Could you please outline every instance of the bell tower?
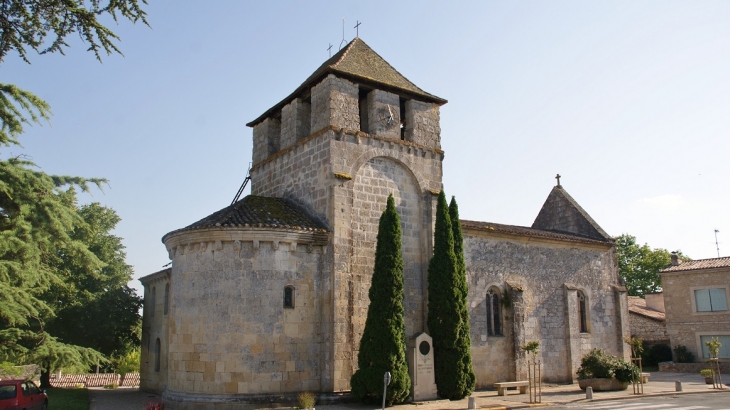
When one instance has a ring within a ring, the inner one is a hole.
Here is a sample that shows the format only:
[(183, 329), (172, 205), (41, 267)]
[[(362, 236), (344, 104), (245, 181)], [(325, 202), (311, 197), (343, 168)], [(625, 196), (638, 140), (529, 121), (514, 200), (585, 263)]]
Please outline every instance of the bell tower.
[(379, 219), (389, 194), (393, 194), (402, 224), (405, 292), (404, 298), (406, 337), (425, 332), (426, 312), (427, 268), (432, 251), (435, 200), (442, 187), (442, 163), (444, 155), (440, 145), (439, 107), (448, 101), (426, 92), (414, 85), (360, 39), (356, 38), (322, 65), (289, 96), (247, 125), (253, 128), (253, 166), (251, 170), (252, 195), (286, 198), (325, 224), (330, 232), (328, 250), (318, 303), (322, 313), (321, 323), (315, 331), (321, 334), (325, 351), (320, 352), (323, 364), (322, 389), (332, 391), (350, 390), (349, 381), (357, 366), (357, 353), (369, 305), (368, 292), (370, 287)]

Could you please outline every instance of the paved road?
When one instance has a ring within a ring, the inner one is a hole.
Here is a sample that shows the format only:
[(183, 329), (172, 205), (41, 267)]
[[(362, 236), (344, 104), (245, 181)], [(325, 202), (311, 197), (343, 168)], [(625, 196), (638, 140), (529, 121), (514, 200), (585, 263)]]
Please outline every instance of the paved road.
[(586, 410), (694, 410), (730, 410), (730, 392), (726, 393), (678, 395), (672, 395), (634, 399), (591, 402), (571, 405), (550, 407), (550, 409), (573, 410), (577, 409)]

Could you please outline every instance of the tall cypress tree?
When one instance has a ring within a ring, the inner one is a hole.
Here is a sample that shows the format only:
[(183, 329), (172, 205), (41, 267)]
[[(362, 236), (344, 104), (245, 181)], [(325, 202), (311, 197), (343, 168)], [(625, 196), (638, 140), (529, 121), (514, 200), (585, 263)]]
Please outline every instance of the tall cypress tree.
[(456, 400), (466, 397), (473, 389), (473, 380), (464, 369), (463, 349), (460, 345), (461, 334), (464, 330), (464, 321), (461, 314), (465, 307), (465, 302), (462, 296), (462, 284), (459, 279), (460, 263), (454, 251), (454, 233), (445, 194), (441, 190), (437, 205), (434, 238), (434, 253), (429, 265), (428, 284), (428, 312), (427, 323), (433, 339), (435, 376), (438, 393), (441, 397)]
[(470, 350), (471, 346), (468, 304), (468, 285), (466, 279), (466, 271), (463, 242), (463, 236), (460, 222), (458, 206), (453, 195), (449, 207), (449, 214), (452, 224), (454, 243), (454, 252), (457, 262), (457, 273), (456, 278), (459, 284), (460, 294), (457, 302), (462, 324), (457, 341), (456, 347), (461, 357), (461, 363), (464, 383), (463, 388), (463, 396), (465, 397), (469, 395), (474, 391), (476, 379), (473, 369)]
[(404, 282), (403, 278), (404, 266), (401, 249), (401, 226), (392, 195), (387, 199), (387, 206), (380, 219), (377, 239), (374, 270), (369, 295), (370, 304), (358, 355), (358, 369), (351, 379), (352, 395), (364, 402), (382, 401), (384, 373), (390, 371), (391, 381), (387, 388), (386, 401), (388, 405), (405, 401), (409, 396), (411, 383), (406, 360), (406, 341), (403, 314)]

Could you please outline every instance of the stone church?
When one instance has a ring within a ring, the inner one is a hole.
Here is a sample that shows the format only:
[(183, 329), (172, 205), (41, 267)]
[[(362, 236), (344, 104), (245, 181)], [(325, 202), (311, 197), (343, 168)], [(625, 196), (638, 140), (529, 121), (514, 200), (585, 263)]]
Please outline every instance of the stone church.
[[(357, 365), (358, 347), (366, 318), (378, 222), (389, 194), (393, 194), (402, 223), (402, 251), (405, 262), (405, 324), (407, 338), (427, 331), (427, 266), (432, 253), (436, 199), (442, 187), (442, 152), (439, 107), (448, 102), (415, 86), (358, 37), (324, 63), (286, 98), (246, 125), (253, 127), (253, 165), (250, 171), (251, 194), (197, 222), (162, 236), (172, 267), (140, 279), (145, 289), (144, 300), (141, 388), (160, 393), (177, 408), (193, 408), (201, 403), (229, 405), (281, 400), (307, 390), (329, 397), (345, 394)], [(539, 340), (544, 382), (573, 382), (582, 355), (597, 346), (624, 358), (629, 354), (622, 337), (629, 334), (626, 291), (619, 279), (614, 240), (587, 214), (559, 183), (553, 188), (531, 227), (462, 220), (467, 274), (473, 362), (478, 389), (491, 388), (494, 382), (526, 379), (525, 356), (519, 347), (527, 341)]]

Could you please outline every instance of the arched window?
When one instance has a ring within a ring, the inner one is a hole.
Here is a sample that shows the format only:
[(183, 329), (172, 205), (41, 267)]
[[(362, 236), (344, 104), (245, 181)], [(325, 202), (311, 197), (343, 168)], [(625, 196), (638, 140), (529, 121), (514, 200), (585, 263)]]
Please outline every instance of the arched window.
[(169, 306), (169, 293), (170, 287), (169, 283), (165, 285), (164, 300), (164, 314), (166, 315), (168, 314)]
[(149, 309), (150, 307), (150, 314), (153, 318), (155, 316), (156, 294), (156, 289), (154, 286), (151, 291), (150, 304)]
[(588, 333), (588, 328), (587, 323), (588, 325), (587, 314), (587, 301), (585, 295), (582, 291), (578, 290), (577, 292), (579, 317), (580, 323), (580, 333)]
[(487, 305), (487, 334), (490, 336), (499, 336), (503, 335), (502, 328), (501, 311), (501, 307), (499, 290), (493, 287), (488, 290), (486, 299)]
[(294, 308), (295, 298), (294, 287), (292, 286), (286, 286), (284, 289), (284, 302), (283, 304), (284, 308)]
[(155, 344), (155, 372), (159, 372), (160, 371), (161, 351), (161, 345), (160, 340), (161, 339), (157, 338)]

